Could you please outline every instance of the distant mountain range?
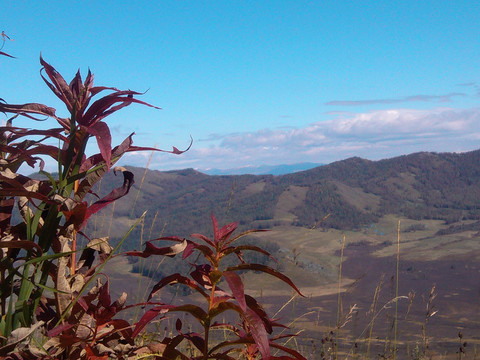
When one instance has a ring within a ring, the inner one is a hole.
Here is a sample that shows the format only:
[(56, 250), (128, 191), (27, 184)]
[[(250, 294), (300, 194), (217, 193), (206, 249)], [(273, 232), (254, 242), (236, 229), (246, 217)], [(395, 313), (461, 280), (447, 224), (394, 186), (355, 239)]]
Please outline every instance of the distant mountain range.
[(290, 164), (272, 165), (268, 165), (248, 166), (235, 168), (223, 169), (197, 169), (201, 172), (210, 175), (243, 175), (247, 174), (256, 175), (283, 175), (311, 169), (320, 166), (324, 164), (316, 163), (305, 162), (303, 163)]
[[(242, 228), (269, 228), (277, 226), (323, 227), (341, 229), (360, 229), (377, 221), (385, 215), (392, 214), (413, 219), (438, 219), (450, 224), (465, 220), (480, 221), (480, 150), (464, 153), (417, 153), (379, 161), (366, 160), (357, 157), (281, 176), (265, 175), (229, 175), (213, 176), (191, 169), (162, 172), (148, 169), (144, 181), (145, 168), (128, 167), (135, 175), (136, 182), (127, 196), (115, 204), (115, 220), (119, 225), (128, 223), (148, 209), (146, 222), (154, 235), (159, 233), (182, 236), (195, 232), (209, 233), (211, 225), (210, 214), (214, 213), (220, 223), (238, 221)], [(102, 182), (100, 193), (104, 193), (121, 184), (121, 179), (109, 174)], [(111, 228), (116, 229), (115, 223)]]

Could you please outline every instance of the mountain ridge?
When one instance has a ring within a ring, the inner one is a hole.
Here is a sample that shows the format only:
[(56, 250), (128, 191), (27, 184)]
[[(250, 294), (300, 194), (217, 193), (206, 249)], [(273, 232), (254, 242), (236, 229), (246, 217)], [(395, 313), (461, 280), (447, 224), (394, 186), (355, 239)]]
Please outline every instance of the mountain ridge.
[[(318, 226), (345, 230), (358, 229), (375, 222), (383, 216), (391, 214), (413, 219), (436, 219), (451, 223), (463, 220), (480, 220), (480, 149), (465, 153), (444, 153), (422, 152), (374, 161), (355, 157), (287, 175), (210, 175), (191, 169), (165, 171), (149, 170), (127, 166), (135, 175), (136, 183), (132, 188), (129, 195), (117, 202), (115, 213), (121, 219), (139, 216), (148, 209), (147, 224), (156, 216), (157, 224), (152, 226), (152, 231), (185, 236), (193, 232), (209, 231), (211, 212), (216, 215), (220, 223), (238, 221), (241, 227), (259, 227), (270, 228), (281, 224), (304, 227)], [(120, 181), (109, 174), (103, 185), (103, 192), (109, 191)]]

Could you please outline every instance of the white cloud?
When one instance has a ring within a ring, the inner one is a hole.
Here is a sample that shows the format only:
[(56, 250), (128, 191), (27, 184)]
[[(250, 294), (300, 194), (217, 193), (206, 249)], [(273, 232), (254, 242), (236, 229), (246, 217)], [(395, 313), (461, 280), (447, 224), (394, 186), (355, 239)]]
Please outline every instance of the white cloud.
[[(303, 162), (327, 163), (353, 156), (359, 156), (373, 160), (420, 151), (466, 151), (480, 148), (480, 108), (464, 109), (438, 108), (427, 110), (403, 109), (380, 110), (356, 114), (337, 114), (336, 118), (311, 124), (303, 128), (264, 129), (256, 132), (225, 134), (216, 137), (212, 136), (208, 140), (196, 143), (188, 152), (179, 156), (164, 154), (155, 156), (151, 166), (160, 169), (169, 169), (190, 167), (197, 168), (228, 168), (260, 164), (277, 164)], [(127, 154), (125, 163), (142, 158), (134, 154)]]

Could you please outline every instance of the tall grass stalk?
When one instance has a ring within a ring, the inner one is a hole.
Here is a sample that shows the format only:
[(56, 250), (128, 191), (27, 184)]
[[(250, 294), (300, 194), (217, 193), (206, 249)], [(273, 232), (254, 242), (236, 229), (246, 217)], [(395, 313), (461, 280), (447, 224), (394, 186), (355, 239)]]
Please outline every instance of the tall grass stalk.
[(369, 327), (369, 332), (367, 341), (366, 358), (369, 360), (371, 343), (373, 331), (375, 319), (376, 309), (378, 302), (378, 300), (383, 282), (385, 274), (382, 274), (382, 275), (378, 284), (377, 284), (371, 306), (369, 312), (373, 314), (373, 316), (371, 322), (368, 327)]
[(343, 256), (346, 238), (344, 234), (341, 246), (341, 251), (339, 267), (338, 284), (338, 289), (337, 310), (337, 327), (340, 323), (341, 317), (343, 313), (342, 299), (341, 296), (342, 275)]
[[(402, 221), (398, 220), (397, 233), (397, 247), (396, 270), (396, 283), (395, 298), (398, 299), (399, 289), (399, 271), (400, 249), (400, 226), (401, 222)], [(394, 360), (396, 360), (397, 346), (397, 341), (398, 319), (398, 301), (399, 300), (395, 301), (395, 308), (394, 331), (394, 341), (393, 352), (394, 350), (393, 356)]]
[[(341, 251), (339, 268), (338, 285), (337, 311), (337, 321), (336, 325), (337, 327), (336, 338), (338, 339), (340, 335), (341, 321), (341, 319), (343, 315), (343, 309), (341, 289), (342, 283), (342, 272), (343, 258), (346, 239), (346, 237), (344, 234), (341, 246)], [(337, 359), (338, 351), (338, 341), (335, 341), (335, 359)]]

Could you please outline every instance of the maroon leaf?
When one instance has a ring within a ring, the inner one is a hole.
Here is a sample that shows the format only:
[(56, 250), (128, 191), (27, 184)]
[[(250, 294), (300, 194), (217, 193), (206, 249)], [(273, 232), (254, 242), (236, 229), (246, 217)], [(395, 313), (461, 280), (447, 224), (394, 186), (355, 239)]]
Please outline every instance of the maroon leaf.
[(213, 225), (214, 235), (214, 240), (215, 244), (219, 243), (219, 242), (227, 240), (230, 235), (234, 232), (238, 225), (238, 223), (231, 223), (226, 225), (220, 229), (219, 228), (218, 223), (213, 213), (212, 212), (211, 217)]
[(76, 325), (72, 324), (66, 323), (57, 326), (48, 332), (48, 337), (53, 337), (57, 336), (63, 332), (70, 329)]
[(189, 304), (185, 305), (178, 306), (170, 305), (160, 305), (148, 310), (137, 323), (133, 332), (132, 336), (133, 338), (137, 336), (145, 326), (147, 326), (153, 319), (159, 315), (164, 314), (168, 312), (185, 312), (189, 313), (199, 320), (202, 324), (207, 317), (207, 315), (204, 310), (197, 306)]
[(189, 341), (198, 349), (202, 352), (205, 350), (205, 341), (202, 336), (197, 333), (195, 333), (191, 332), (193, 333), (181, 334)]
[(13, 134), (9, 136), (9, 141), (13, 141), (19, 138), (27, 136), (29, 137), (34, 136), (43, 136), (51, 138), (52, 137), (56, 138), (67, 143), (68, 139), (61, 133), (65, 130), (61, 128), (49, 129), (45, 130), (33, 129), (28, 129), (10, 126), (5, 127), (0, 127), (0, 132), (7, 131)]
[(91, 126), (86, 129), (88, 133), (95, 136), (97, 141), (98, 146), (100, 150), (101, 155), (107, 166), (107, 172), (110, 168), (112, 151), (111, 146), (111, 136), (110, 131), (108, 125), (104, 122), (99, 122)]
[(155, 284), (150, 293), (147, 301), (150, 301), (153, 296), (160, 290), (164, 287), (168, 285), (178, 284), (182, 284), (187, 286), (199, 293), (207, 299), (209, 299), (209, 295), (204, 292), (204, 290), (191, 280), (188, 278), (177, 273), (165, 277), (156, 284)]
[(137, 322), (132, 334), (132, 338), (134, 338), (154, 319), (158, 316), (164, 314), (168, 312), (168, 306), (159, 306), (151, 309), (146, 312), (138, 322)]
[(245, 299), (244, 286), (243, 282), (240, 277), (235, 272), (227, 271), (223, 271), (223, 275), (234, 296), (243, 312), (246, 312), (247, 307)]
[(129, 171), (122, 171), (124, 177), (124, 181), (122, 186), (113, 190), (107, 195), (90, 206), (87, 209), (83, 225), (84, 227), (90, 216), (96, 213), (109, 204), (118, 199), (126, 195), (129, 191), (134, 182), (134, 175)]
[(274, 260), (275, 260), (271, 255), (270, 253), (259, 247), (251, 245), (242, 245), (234, 247), (229, 247), (225, 249), (222, 250), (223, 254), (226, 255), (230, 254), (236, 252), (234, 253), (240, 252), (244, 250), (249, 250), (258, 252), (263, 254), (269, 257)]
[(190, 241), (188, 241), (187, 244), (187, 246), (184, 251), (182, 255), (182, 259), (186, 259), (187, 258), (192, 254), (196, 244)]
[[(43, 67), (40, 73), (42, 78), (49, 87), (62, 102), (66, 105), (69, 112), (72, 112), (74, 107), (74, 100), (72, 92), (69, 86), (62, 76), (57, 72), (55, 68), (43, 60), (42, 56), (40, 56), (40, 62)], [(51, 82), (51, 83), (42, 75), (42, 70), (46, 70), (45, 71)]]
[(271, 357), (272, 360), (274, 359), (297, 360), (308, 360), (298, 352), (285, 346), (273, 342), (269, 342), (269, 346), (281, 350), (293, 356), (294, 357), (288, 357), (284, 356), (278, 357)]
[(10, 220), (12, 215), (12, 211), (15, 203), (15, 199), (13, 198), (6, 199), (1, 197), (0, 202), (0, 235), (1, 235), (10, 223)]
[(32, 191), (26, 190), (22, 184), (17, 180), (20, 176), (15, 179), (13, 179), (0, 175), (0, 182), (2, 183), (2, 187), (0, 189), (0, 196), (12, 197), (17, 196), (23, 196), (27, 197), (31, 199), (38, 199), (44, 202), (49, 203), (53, 203), (53, 201), (39, 191)]
[[(119, 146), (116, 146), (112, 151), (112, 157), (115, 158), (120, 157), (129, 149), (133, 142), (132, 138), (135, 133), (131, 133)], [(95, 154), (87, 159), (82, 163), (80, 168), (80, 172), (86, 171), (95, 166), (99, 165), (103, 159), (102, 154)], [(96, 176), (92, 176), (93, 173), (86, 177), (89, 179), (88, 183), (92, 183), (91, 177), (97, 180), (100, 174), (104, 175), (103, 174), (107, 171), (105, 167), (105, 170), (101, 172)]]
[(210, 277), (210, 273), (212, 272), (212, 268), (209, 264), (206, 264), (202, 265), (195, 265), (196, 269), (192, 272), (190, 274), (194, 280), (202, 286), (207, 288), (208, 289), (212, 288), (212, 283)]
[(99, 290), (99, 304), (106, 308), (108, 308), (109, 307), (111, 303), (111, 299), (109, 291), (109, 283), (108, 278), (105, 283), (105, 284), (102, 285)]
[(191, 236), (200, 239), (204, 241), (208, 244), (213, 247), (215, 247), (215, 243), (212, 241), (207, 237), (201, 234), (197, 234), (195, 233), (190, 235)]
[(243, 232), (239, 234), (234, 237), (229, 239), (229, 240), (224, 242), (224, 247), (225, 247), (234, 242), (240, 238), (252, 233), (262, 232), (266, 232), (270, 230), (264, 229), (252, 229)]
[(240, 306), (235, 303), (228, 301), (224, 301), (227, 300), (222, 298), (220, 301), (212, 302), (213, 306), (212, 307), (209, 311), (209, 318), (213, 318), (224, 312), (228, 310), (231, 310), (236, 312), (240, 315), (244, 315), (244, 313), (240, 307)]
[[(215, 255), (213, 250), (207, 246), (203, 245), (200, 245), (193, 242), (187, 240), (187, 246), (184, 251), (182, 258), (185, 259), (189, 256), (190, 256), (193, 251), (195, 249), (199, 251), (208, 259), (211, 264), (214, 264), (218, 261), (215, 259)], [(197, 234), (193, 234), (192, 237), (196, 235)], [(187, 254), (184, 253), (187, 252)]]
[(247, 306), (257, 314), (262, 320), (264, 324), (266, 330), (270, 335), (273, 331), (272, 327), (274, 324), (269, 318), (267, 314), (263, 308), (256, 300), (256, 299), (249, 295), (245, 295), (245, 298)]
[(20, 105), (10, 104), (4, 104), (0, 103), (0, 112), (7, 113), (12, 113), (24, 116), (36, 120), (40, 120), (30, 115), (30, 114), (34, 114), (43, 115), (50, 117), (56, 117), (55, 113), (55, 109), (42, 104), (34, 103), (18, 104)]
[(244, 317), (248, 325), (253, 338), (264, 360), (270, 359), (270, 349), (268, 337), (264, 324), (262, 319), (253, 311), (248, 308), (244, 315)]
[(0, 51), (0, 55), (6, 56), (11, 58), (15, 58), (15, 57), (8, 54), (4, 52)]
[(174, 154), (177, 155), (181, 154), (189, 150), (191, 147), (193, 143), (193, 140), (188, 147), (184, 150), (180, 150), (174, 146), (172, 151), (164, 150), (156, 148), (148, 147), (144, 147), (132, 146), (128, 151), (132, 152), (135, 151), (156, 151)]
[(187, 241), (185, 240), (181, 243), (166, 247), (156, 247), (151, 241), (147, 241), (145, 250), (141, 252), (139, 251), (133, 251), (124, 253), (129, 256), (135, 256), (139, 257), (146, 258), (152, 255), (161, 255), (166, 256), (173, 257), (184, 250), (187, 245)]
[(116, 330), (114, 331), (120, 331), (124, 338), (128, 341), (132, 343), (133, 343), (133, 332), (131, 328), (132, 326), (128, 321), (121, 319), (113, 319), (102, 325), (104, 326), (102, 327), (109, 326), (114, 326), (112, 327)]
[[(129, 91), (117, 91), (112, 94), (107, 95), (95, 101), (77, 121), (81, 125), (86, 126), (90, 126), (100, 121), (107, 116), (133, 103), (137, 103), (158, 109), (160, 108), (134, 98), (133, 95), (138, 95), (138, 92), (127, 90)], [(108, 89), (109, 88), (105, 88), (101, 90)], [(118, 103), (118, 105), (113, 105)]]
[(267, 266), (259, 264), (241, 264), (229, 267), (224, 271), (235, 271), (248, 270), (259, 271), (267, 273), (278, 278), (286, 283), (294, 289), (297, 293), (303, 297), (305, 297), (288, 277), (280, 272), (273, 269)]
[(13, 240), (9, 241), (0, 241), (0, 248), (17, 248), (21, 249), (30, 250), (36, 249), (40, 255), (42, 254), (42, 250), (40, 246), (34, 242), (33, 241), (21, 240)]
[[(75, 194), (75, 200), (80, 201), (85, 197), (90, 190), (103, 176), (107, 171), (107, 167), (106, 165), (102, 167), (89, 174), (81, 181), (77, 190)], [(132, 139), (133, 133), (128, 137), (118, 146), (113, 149), (112, 154), (113, 159), (121, 157), (129, 147), (132, 143)], [(97, 154), (85, 160), (82, 164), (80, 168), (81, 173), (86, 171), (93, 167), (99, 165), (103, 159), (101, 154)]]

